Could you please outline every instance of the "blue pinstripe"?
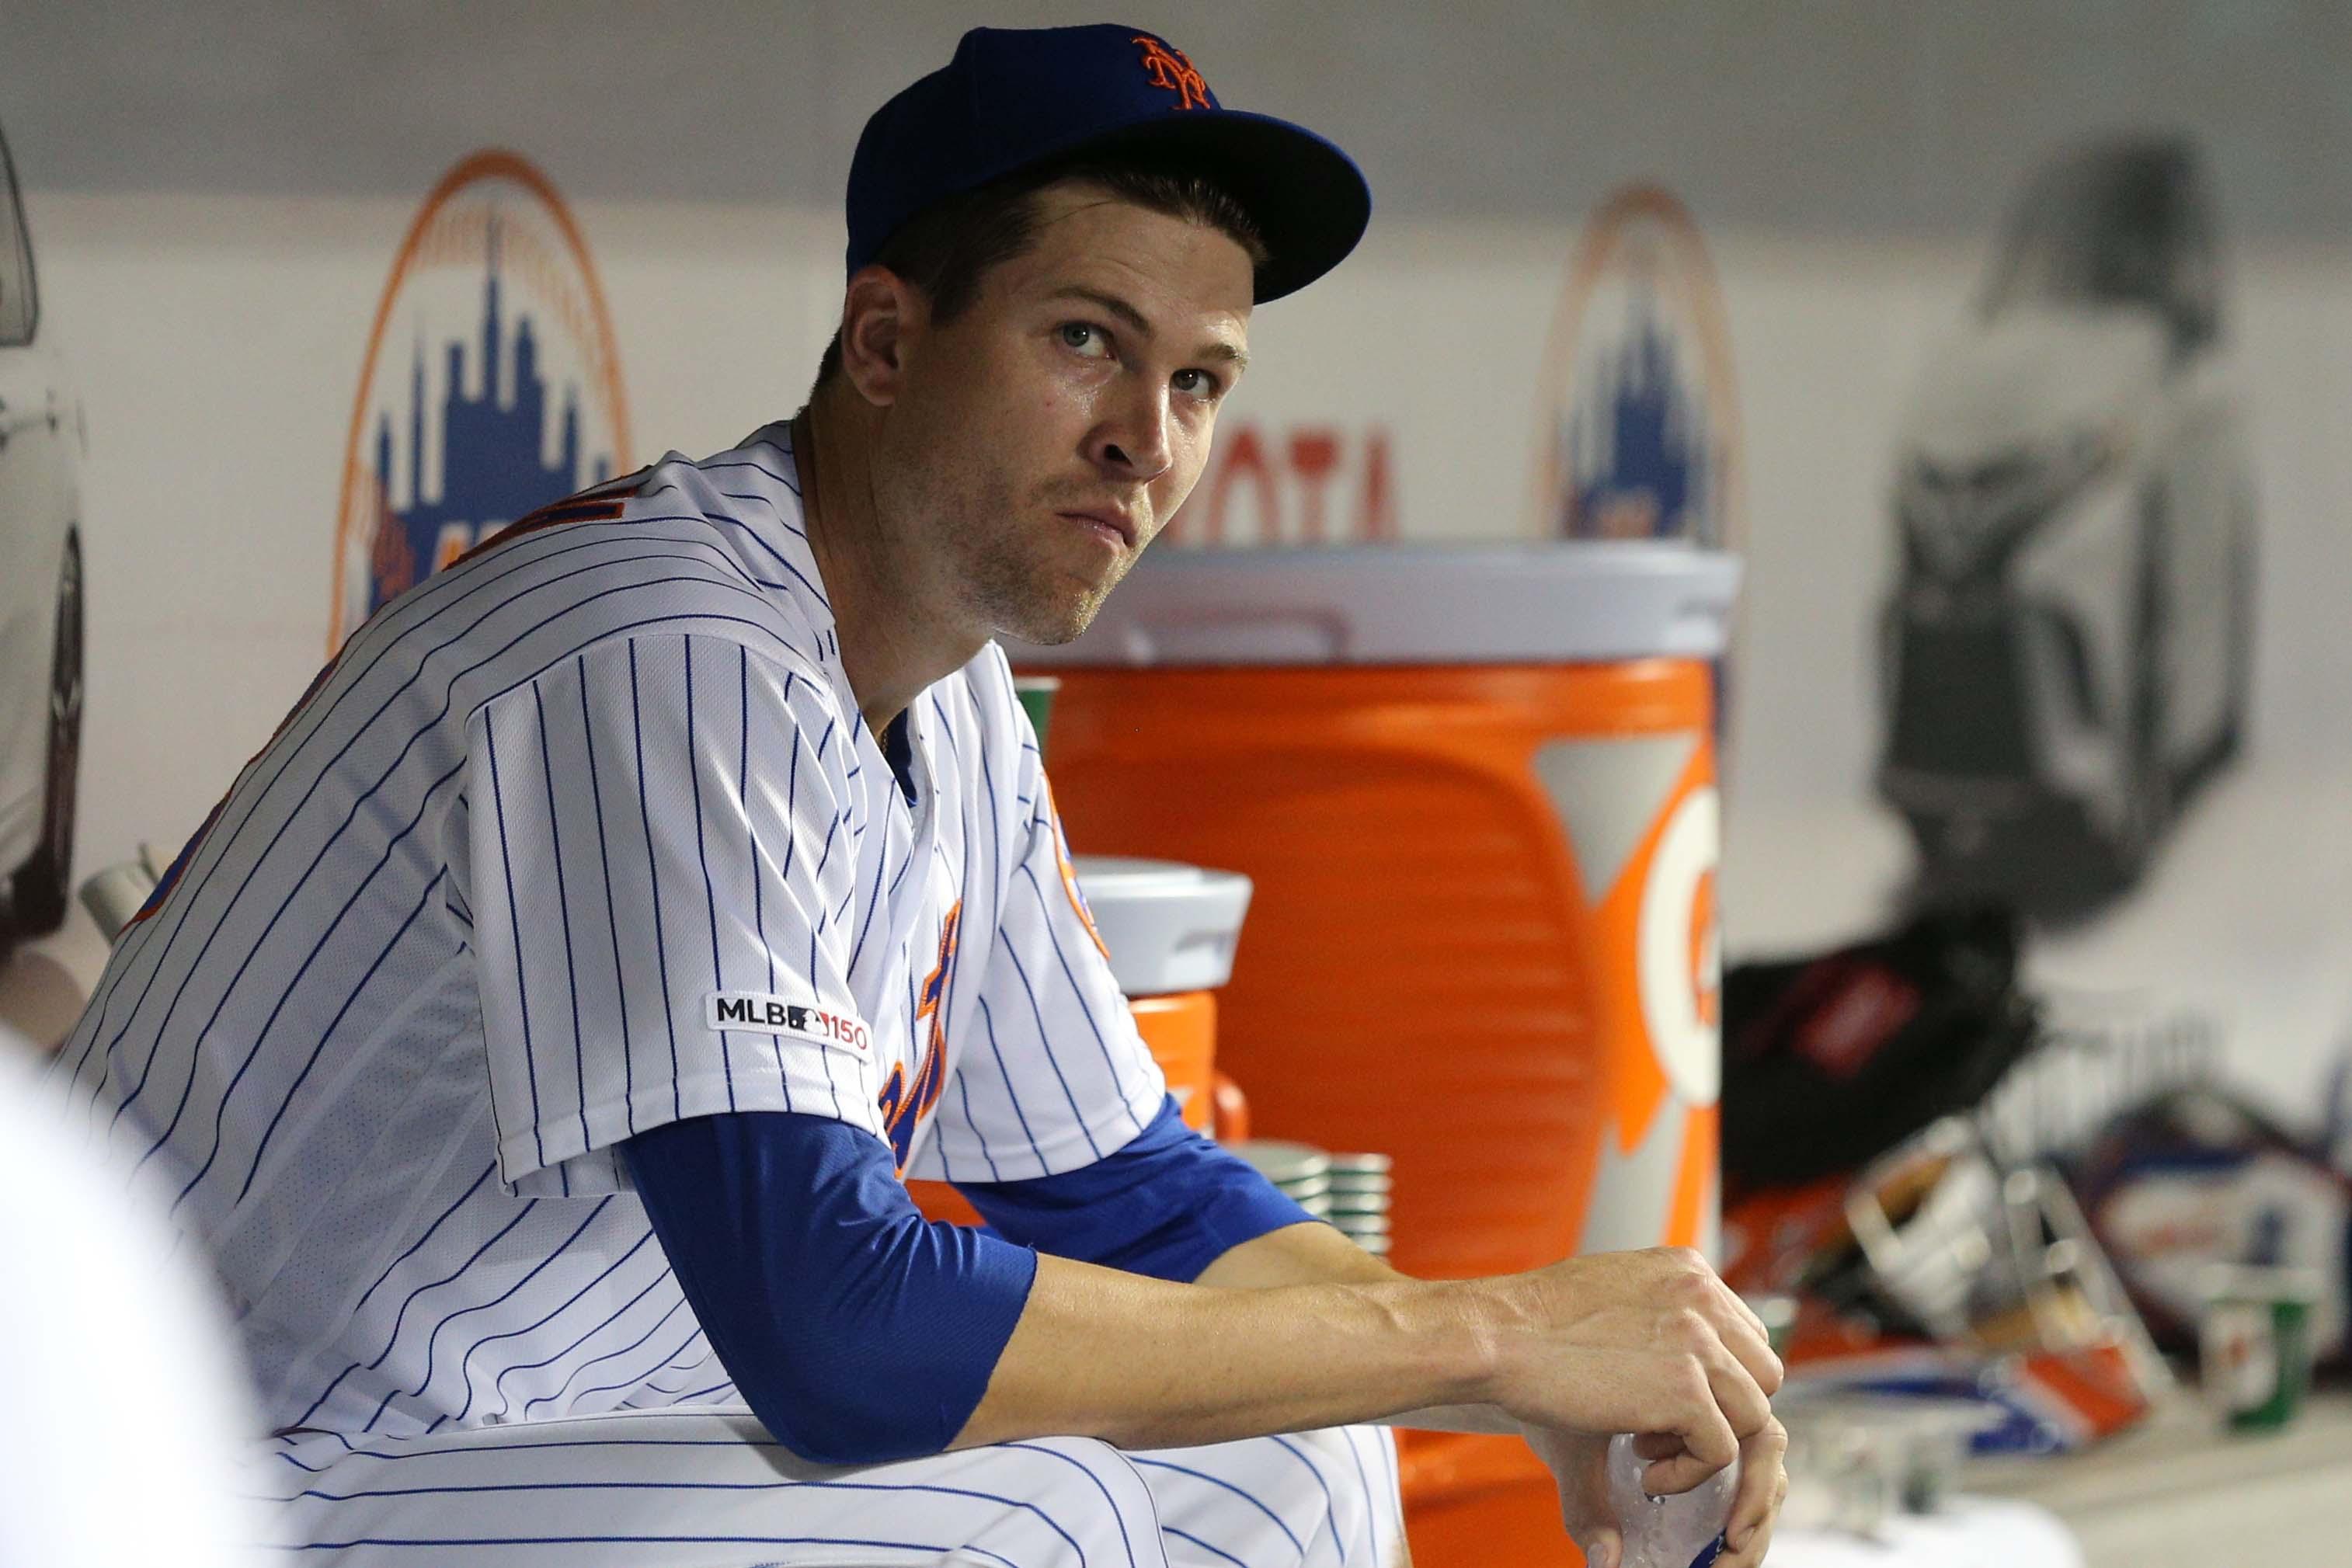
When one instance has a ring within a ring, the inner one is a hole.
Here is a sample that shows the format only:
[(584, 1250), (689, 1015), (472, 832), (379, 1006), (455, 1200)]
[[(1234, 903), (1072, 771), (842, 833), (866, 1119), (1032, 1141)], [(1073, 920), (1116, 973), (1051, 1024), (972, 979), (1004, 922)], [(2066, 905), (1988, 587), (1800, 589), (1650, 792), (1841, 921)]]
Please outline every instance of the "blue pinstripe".
[[(732, 467), (747, 467), (751, 468), (776, 481), (798, 498), (803, 492), (790, 478), (760, 464), (746, 460), (708, 462), (699, 465), (706, 470)], [(779, 523), (788, 531), (804, 538), (804, 531), (780, 518)], [(787, 457), (793, 455), (790, 448), (762, 442)]]
[[(620, 1408), (629, 1410), (653, 1408), (638, 1402), (644, 1393), (657, 1393), (674, 1399), (690, 1398), (732, 1384), (723, 1384), (688, 1394), (683, 1385), (672, 1386), (655, 1382), (649, 1378), (644, 1383), (640, 1393), (623, 1402)], [(692, 1376), (713, 1359), (715, 1352), (706, 1348), (704, 1354), (689, 1363), (673, 1363), (656, 1371), (676, 1371), (689, 1375), (685, 1381), (694, 1381)]]
[[(985, 1140), (978, 1140), (991, 1183), (1000, 1182), (1003, 1178), (992, 1155)], [(972, 1115), (970, 1103), (969, 1081), (959, 1074), (957, 1078), (959, 1091), (963, 1105), (965, 1120), (970, 1124)], [(942, 1160), (944, 1165), (944, 1153), (942, 1149)]]
[[(701, 768), (690, 765), (687, 769), (693, 805), (698, 861), (703, 883), (711, 946), (713, 990), (726, 990), (718, 928), (715, 889), (711, 880), (704, 835), (705, 818), (701, 802)], [(689, 643), (681, 652), (685, 686), (686, 747), (690, 758), (698, 758), (693, 648)], [(734, 1033), (721, 1030), (721, 1064), (730, 1113), (737, 1108), (732, 1065)], [(676, 1030), (672, 1026), (673, 1053)]]
[[(596, 1395), (631, 1387), (640, 1385), (648, 1374), (641, 1373), (620, 1382), (591, 1386), (581, 1391), (578, 1399), (583, 1401)], [(678, 1347), (656, 1365), (655, 1369), (670, 1364), (698, 1340), (703, 1338), (699, 1324)]]
[[(631, 1134), (635, 1134), (634, 1045), (630, 1036), (626, 978), (619, 944), (619, 923), (613, 893), (609, 835), (604, 814), (600, 777), (595, 763), (593, 728), (588, 700), (585, 654), (574, 655), (580, 678), (582, 728), (589, 780), (596, 821), (600, 865), (604, 881), (608, 934), (612, 941), (613, 977), (618, 996), (618, 1014), (625, 1088), (625, 1122)], [(586, 1136), (584, 1077), (582, 1086), (583, 1140)]]
[[(446, 1315), (425, 1336), (426, 1365), (416, 1389), (408, 1391), (408, 1397), (420, 1397), (431, 1385), (437, 1359), (437, 1342), (439, 1334), (458, 1320), (503, 1303), (562, 1257), (613, 1200), (610, 1197), (603, 1197), (567, 1239), (499, 1296)], [(395, 1391), (388, 1391), (374, 1415), (362, 1426), (362, 1431), (372, 1431), (394, 1396)]]
[(887, 866), (889, 852), (888, 834), (887, 831), (877, 859), (874, 893), (869, 899), (865, 916), (853, 945), (848, 967), (854, 972), (856, 968), (876, 912), (883, 904), (881, 878)]
[(242, 1204), (260, 1169), (271, 1140), (331, 1038), (358, 998), (421, 915), (432, 894), (446, 876), (446, 866), (426, 884), (416, 904), (354, 986), (288, 1089), (276, 1112), (256, 1144), (254, 1155), (236, 1200)]
[[(1374, 1498), (1370, 1482), (1356, 1446), (1355, 1435), (1351, 1430), (1342, 1429), (1341, 1437), (1357, 1475), (1359, 1488), (1367, 1498)], [(1380, 1548), (1380, 1525), (1382, 1511), (1375, 1505), (1368, 1514), (1367, 1535), (1377, 1560)]]
[[(913, 1494), (959, 1498), (990, 1503), (1035, 1517), (1071, 1547), (1082, 1566), (1087, 1560), (1080, 1542), (1057, 1521), (1033, 1501), (999, 1493), (938, 1483), (888, 1483), (844, 1481), (792, 1480), (752, 1482), (656, 1482), (604, 1481), (473, 1484), (360, 1490), (341, 1494), (311, 1488), (296, 1495), (331, 1502), (404, 1497), (497, 1493), (582, 1491), (782, 1492), (803, 1490), (896, 1495)], [(740, 1537), (714, 1537), (707, 1539), (732, 1542)]]
[[(1002, 889), (1009, 883), (1003, 869), (1002, 812), (998, 805), (997, 789), (987, 751), (984, 747), (980, 750), (979, 760), (984, 796), (989, 805), (985, 814), (990, 831), (992, 861), (992, 887)], [(992, 1056), (1005, 1086), (1006, 1094), (1024, 1139), (1034, 1152), (1036, 1141), (1010, 1071), (1004, 1060), (986, 998), (982, 997), (976, 1002), (990, 1045)], [(993, 1174), (996, 1167), (991, 1156), (992, 1179), (1003, 1179)], [(986, 1150), (986, 1139), (980, 1140)]]
[[(264, 1023), (236, 1071), (223, 1092), (212, 1130), (212, 1145), (204, 1162), (179, 1192), (171, 1207), (175, 1210), (211, 1169), (221, 1150), (221, 1134), (229, 1100), (259, 1053), (262, 1045), (293, 992), (341, 924), (378, 874), (390, 861), (394, 851), (421, 822), (434, 795), (457, 772), (455, 768), (428, 788), (415, 817), (388, 842), (382, 855), (348, 897), (312, 947)], [(189, 1101), (195, 1077), (193, 1068), (173, 1122), (173, 1129)], [(133, 1169), (143, 1167), (147, 1160), (164, 1146), (172, 1129), (168, 1128)], [(280, 916), (286, 906), (281, 905)]]
[[(656, 1290), (671, 1279), (665, 1263), (658, 1273), (617, 1310), (567, 1345), (535, 1362), (511, 1364), (501, 1370), (494, 1380), (492, 1391), (501, 1397), (498, 1416), (501, 1420), (512, 1408), (511, 1401), (502, 1386), (506, 1378), (515, 1373), (537, 1370), (562, 1360), (617, 1322)], [(608, 1274), (636, 1254), (652, 1237), (650, 1230), (607, 1270)], [(564, 1304), (566, 1310), (605, 1277), (602, 1275)]]
[(331, 1542), (306, 1542), (290, 1549), (298, 1551), (348, 1550), (362, 1546), (447, 1548), (455, 1546), (703, 1544), (856, 1546), (940, 1553), (952, 1548), (937, 1542), (916, 1542), (877, 1538), (824, 1536), (626, 1534), (604, 1535), (520, 1536), (459, 1538), (428, 1538), (362, 1537)]
[(1188, 1531), (1163, 1523), (1161, 1528), (1164, 1534), (1176, 1537), (1238, 1568), (1251, 1568), (1251, 1565)]
[(1180, 1474), (1230, 1493), (1248, 1503), (1271, 1521), (1293, 1547), (1304, 1554), (1304, 1544), (1276, 1511), (1260, 1499), (1234, 1483), (1192, 1468), (1139, 1455), (1130, 1455), (1130, 1462), (1139, 1469), (1159, 1469)]
[(1125, 1511), (1120, 1508), (1098, 1475), (1069, 1455), (1029, 1442), (1015, 1441), (1003, 1445), (1005, 1448), (1037, 1454), (1078, 1470), (1102, 1496), (1112, 1515), (1119, 1523), (1129, 1568), (1137, 1568), (1132, 1540), (1127, 1533)]
[[(939, 720), (940, 731), (946, 738), (960, 777), (962, 772), (962, 748), (942, 700), (934, 690), (931, 703)], [(962, 889), (971, 884), (972, 833), (967, 831), (960, 835), (961, 867), (956, 885)], [(955, 1002), (962, 978), (961, 965), (950, 969), (941, 1003), (944, 1017), (955, 1017)], [(960, 1096), (965, 1108), (967, 1124), (970, 1119), (969, 1083), (959, 1079)], [(993, 1181), (996, 1167), (982, 1141), (982, 1154)], [(940, 1149), (943, 1177), (952, 1180), (952, 1175), (947, 1171), (944, 1145)]]
[[(517, 970), (520, 973), (525, 967), (521, 946), (523, 927), (516, 904), (516, 893), (505, 810), (505, 792), (499, 781), (495, 722), (486, 719), (484, 726), (485, 744), (490, 766), (493, 800), (502, 861), (502, 878), (506, 886)], [(525, 1061), (528, 1073), (534, 1142), (540, 1162), (545, 1164), (545, 1151), (536, 1067), (537, 1052), (532, 1049), (528, 988), (520, 993)]]
[(1068, 1103), (1074, 1122), (1085, 1134), (1089, 1149), (1097, 1159), (1101, 1158), (1101, 1151), (1086, 1122), (1076, 1096), (1061, 1064), (1058, 1053), (1054, 1051), (1034, 987), (1016, 951), (1008, 943), (1001, 950), (1002, 956), (1012, 964), (1029, 1003), (1040, 1043)]
[(316, 1412), (345, 1377), (359, 1370), (373, 1371), (382, 1366), (398, 1343), (408, 1310), (424, 1292), (447, 1284), (461, 1277), (499, 1241), (523, 1222), (537, 1206), (539, 1199), (526, 1200), (507, 1225), (480, 1245), (462, 1264), (444, 1276), (413, 1290), (398, 1310), (383, 1352), (372, 1362), (364, 1364), (354, 1363), (340, 1373), (305, 1415), (304, 1420)]
[[(1082, 1015), (1096, 1041), (1118, 1100), (1139, 1134), (1144, 1124), (1135, 1107), (1118, 1068), (1112, 1059), (1108, 1043), (1052, 921), (1045, 922), (1048, 939)], [(1034, 863), (1027, 863), (1021, 868), (1042, 908), (1046, 896)], [(1050, 823), (1045, 831), (1055, 831)]]
[[(799, 765), (804, 739), (796, 730), (791, 737), (785, 819), (788, 824), (796, 821)], [(784, 857), (779, 874), (780, 884), (788, 891), (798, 835), (788, 830), (785, 834)], [(773, 950), (768, 946), (762, 921), (758, 931), (761, 947), (768, 955), (767, 989), (772, 993), (776, 985)], [(755, 827), (753, 862), (755, 901), (764, 882), (760, 873), (762, 859), (757, 852)], [(784, 1078), (781, 1036), (774, 1040), (780, 1080)], [(788, 671), (783, 699), (789, 704), (793, 675)], [(793, 1110), (788, 1081), (783, 1084), (786, 1111)], [(748, 748), (748, 719), (745, 738)]]
[[(551, 762), (543, 691), (535, 684), (532, 688), (538, 722), (542, 769), (546, 777), (546, 798), (552, 861), (555, 868), (560, 925), (563, 936), (567, 992), (571, 1008), (579, 1116), (583, 1142), (587, 1137), (586, 1073), (579, 1003), (579, 977), (574, 950), (561, 827), (561, 815), (554, 789), (555, 770)], [(520, 947), (516, 960), (520, 967)], [(539, 1152), (544, 1160), (543, 1145)]]
[[(1026, 1116), (1021, 1107), (1011, 1072), (1005, 1062), (995, 1031), (992, 1012), (984, 997), (976, 999), (976, 1008), (982, 1019), (992, 1057), (1004, 1082), (1008, 1097), (1024, 1134), (1034, 1153), (1036, 1145)], [(990, 1163), (993, 1171), (994, 1167), (992, 1158)]]
[[(649, 805), (645, 785), (643, 727), (635, 637), (627, 641), (632, 706), (635, 715), (635, 739), (638, 793), (645, 839), (656, 940), (655, 948), (663, 995), (670, 994), (665, 929), (660, 894), (659, 862), (651, 829)], [(670, 1060), (674, 1115), (682, 1114), (677, 1071), (678, 1061), (674, 1012), (665, 1008), (664, 1014)]]
[[(478, 1340), (458, 1361), (462, 1370), (469, 1365), (474, 1355), (488, 1345), (534, 1332), (561, 1316), (635, 1256), (653, 1239), (650, 1230), (563, 1301), (531, 1322)], [(461, 1423), (471, 1410), (475, 1396), (469, 1378), (467, 1396), (455, 1416)], [(504, 1377), (519, 1367), (512, 1364), (501, 1370), (492, 1384), (492, 1393), (500, 1393)], [(611, 1201), (608, 1197), (598, 1202), (599, 1210)], [(646, 1292), (642, 1291), (631, 1304)]]
[[(354, 1303), (351, 1313), (355, 1317), (397, 1269), (428, 1243), (440, 1228), (493, 1175), (496, 1167), (493, 1164), (486, 1167), (450, 1207), (443, 1212), (406, 1250), (392, 1261)], [(298, 1427), (305, 1426), (351, 1372), (362, 1369), (354, 1363), (330, 1382), (327, 1386), (291, 1425)]]
[[(500, 1442), (497, 1450), (501, 1454), (567, 1449), (629, 1448), (701, 1448), (782, 1449), (782, 1445), (773, 1439), (732, 1436), (722, 1438), (660, 1437), (603, 1437)], [(375, 1446), (361, 1447), (344, 1434), (322, 1431), (317, 1435), (334, 1438), (345, 1448), (348, 1458), (394, 1461), (450, 1457), (448, 1447), (422, 1448), (388, 1451)], [(375, 1444), (408, 1442), (415, 1439), (379, 1436), (373, 1440)], [(315, 1469), (297, 1463), (297, 1467), (318, 1474)]]
[[(1343, 1568), (1347, 1561), (1346, 1544), (1339, 1531), (1339, 1517), (1331, 1491), (1322, 1474), (1310, 1457), (1286, 1437), (1278, 1435), (1272, 1438), (1273, 1443), (1299, 1461), (1313, 1479), (1325, 1502), (1325, 1517), (1330, 1525), (1330, 1536)], [(1343, 1432), (1342, 1442), (1348, 1441)]]
[[(523, 1411), (527, 1420), (531, 1412), (539, 1405), (557, 1403), (570, 1395), (573, 1383), (590, 1368), (634, 1351), (656, 1333), (687, 1304), (682, 1295), (643, 1335), (627, 1345), (583, 1363), (569, 1375), (564, 1385), (553, 1396), (543, 1396), (526, 1401)], [(622, 1385), (613, 1385), (589, 1392), (604, 1392)]]

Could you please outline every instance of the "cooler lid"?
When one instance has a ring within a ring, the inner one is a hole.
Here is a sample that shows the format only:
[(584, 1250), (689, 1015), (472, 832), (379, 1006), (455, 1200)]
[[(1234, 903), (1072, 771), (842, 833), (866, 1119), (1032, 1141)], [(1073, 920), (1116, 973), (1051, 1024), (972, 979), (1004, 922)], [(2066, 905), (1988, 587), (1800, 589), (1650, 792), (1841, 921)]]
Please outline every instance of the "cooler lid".
[(1253, 888), (1246, 875), (1156, 860), (1079, 855), (1072, 857), (1076, 878), (1109, 956), (1114, 977), (1126, 997), (1144, 997), (1213, 988), (1229, 979), (1235, 945)]
[(1007, 653), (1022, 667), (1601, 663), (1659, 656), (1711, 659), (1724, 652), (1741, 567), (1735, 556), (1676, 542), (1639, 540), (1461, 547), (1378, 546), (1348, 548), (1154, 551), (1114, 591), (1088, 632), (1067, 645), (1009, 644)]

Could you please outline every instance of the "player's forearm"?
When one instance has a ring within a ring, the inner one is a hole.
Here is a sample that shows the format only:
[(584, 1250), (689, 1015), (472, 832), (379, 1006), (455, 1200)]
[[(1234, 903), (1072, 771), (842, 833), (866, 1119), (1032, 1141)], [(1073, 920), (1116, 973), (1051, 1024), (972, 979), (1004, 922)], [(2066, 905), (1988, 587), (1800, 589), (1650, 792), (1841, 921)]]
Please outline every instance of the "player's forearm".
[(1173, 1284), (1045, 1256), (1041, 1259), (1026, 1307), (990, 1379), (987, 1393), (952, 1446), (961, 1448), (1047, 1435), (1093, 1436), (1125, 1448), (1180, 1447), (1389, 1418), (1423, 1407), (1482, 1404), (1495, 1360), (1491, 1333), (1472, 1287), (1396, 1280), (1233, 1289)]
[[(1213, 1262), (1195, 1282), (1227, 1289), (1269, 1289), (1290, 1285), (1325, 1283), (1406, 1283), (1410, 1279), (1325, 1223), (1286, 1227), (1233, 1248)], [(1412, 1409), (1384, 1418), (1387, 1425), (1438, 1431), (1518, 1434), (1522, 1426), (1493, 1405), (1467, 1404)]]

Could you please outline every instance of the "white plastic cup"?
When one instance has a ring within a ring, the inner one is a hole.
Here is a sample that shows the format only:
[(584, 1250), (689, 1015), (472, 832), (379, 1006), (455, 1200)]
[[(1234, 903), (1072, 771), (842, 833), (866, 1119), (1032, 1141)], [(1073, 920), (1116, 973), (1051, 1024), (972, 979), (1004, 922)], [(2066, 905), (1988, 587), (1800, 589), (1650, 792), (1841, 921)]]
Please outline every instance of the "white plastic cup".
[(1611, 1505), (1620, 1523), (1623, 1544), (1620, 1568), (1706, 1568), (1721, 1552), (1740, 1471), (1738, 1459), (1689, 1491), (1656, 1499), (1646, 1493), (1642, 1483), (1646, 1464), (1634, 1450), (1633, 1435), (1621, 1434), (1611, 1439), (1606, 1460)]

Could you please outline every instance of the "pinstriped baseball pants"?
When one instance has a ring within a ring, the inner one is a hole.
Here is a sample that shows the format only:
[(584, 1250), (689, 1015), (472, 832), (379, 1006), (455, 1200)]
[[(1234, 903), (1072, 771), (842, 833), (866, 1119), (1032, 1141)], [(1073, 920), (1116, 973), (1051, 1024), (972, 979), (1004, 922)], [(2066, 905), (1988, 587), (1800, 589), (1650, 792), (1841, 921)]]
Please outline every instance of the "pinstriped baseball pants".
[(702, 1407), (510, 1425), (348, 1448), (340, 1437), (283, 1439), (263, 1459), (268, 1492), (283, 1502), (284, 1542), (296, 1561), (332, 1568), (1387, 1568), (1403, 1559), (1393, 1443), (1384, 1428), (1345, 1428), (1187, 1449), (1129, 1453), (1087, 1439), (1042, 1439), (848, 1470), (804, 1464), (783, 1449), (740, 1407)]

